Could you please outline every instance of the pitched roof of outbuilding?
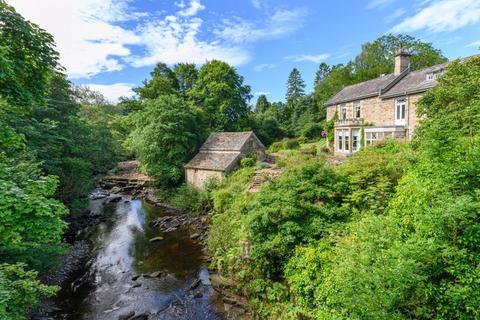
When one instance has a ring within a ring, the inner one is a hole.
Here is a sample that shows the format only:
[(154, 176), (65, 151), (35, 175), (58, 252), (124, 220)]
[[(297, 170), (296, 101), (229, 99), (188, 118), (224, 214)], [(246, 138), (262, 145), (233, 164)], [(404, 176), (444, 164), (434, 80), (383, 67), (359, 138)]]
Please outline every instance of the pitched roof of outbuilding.
[(211, 150), (212, 151), (240, 151), (247, 141), (254, 134), (251, 130), (246, 132), (224, 132), (212, 133), (208, 138), (203, 145), (200, 150), (203, 151)]
[(200, 169), (204, 170), (225, 171), (229, 169), (238, 159), (236, 158), (240, 157), (240, 152), (221, 152), (223, 153), (215, 152), (199, 152), (184, 168)]
[(253, 138), (261, 149), (265, 148), (260, 141), (252, 131), (246, 132), (226, 132), (212, 133), (208, 138), (200, 149), (199, 152), (185, 167), (186, 168), (221, 171), (228, 171), (238, 162), (242, 149), (249, 139)]

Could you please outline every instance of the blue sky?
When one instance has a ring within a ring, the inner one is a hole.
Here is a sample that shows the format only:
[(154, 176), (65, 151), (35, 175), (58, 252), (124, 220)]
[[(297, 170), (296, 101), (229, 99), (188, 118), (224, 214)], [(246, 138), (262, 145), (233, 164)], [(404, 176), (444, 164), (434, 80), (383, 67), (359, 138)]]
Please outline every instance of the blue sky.
[(307, 90), (311, 90), (315, 72), (320, 61), (332, 64), (346, 62), (355, 57), (363, 43), (390, 32), (409, 34), (432, 43), (450, 59), (480, 53), (480, 0), (369, 0), (363, 1), (331, 0), (179, 0), (175, 1), (157, 0), (6, 0), (23, 15), (51, 33), (55, 38), (62, 63), (74, 83), (88, 85), (115, 101), (120, 95), (132, 95), (131, 88), (141, 84), (157, 62), (165, 62), (170, 65), (179, 62), (194, 62), (200, 65), (210, 59), (221, 59), (235, 66), (255, 95), (265, 93), (271, 101), (284, 100), (286, 80), (291, 69), (297, 66), (307, 84)]

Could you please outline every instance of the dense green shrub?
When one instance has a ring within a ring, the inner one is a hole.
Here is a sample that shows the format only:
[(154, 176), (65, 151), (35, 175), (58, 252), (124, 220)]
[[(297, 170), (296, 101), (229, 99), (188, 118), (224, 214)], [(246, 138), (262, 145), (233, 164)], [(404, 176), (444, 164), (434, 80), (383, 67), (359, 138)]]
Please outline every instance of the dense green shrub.
[(342, 172), (348, 175), (351, 187), (351, 191), (346, 197), (345, 202), (355, 213), (367, 211), (378, 214), (382, 214), (385, 210), (391, 197), (395, 192), (395, 188), (410, 162), (414, 160), (414, 154), (411, 150), (408, 144), (393, 140), (386, 140), (367, 148), (363, 148), (338, 168)]
[[(394, 194), (390, 194), (387, 205), (382, 215), (372, 215), (376, 210), (364, 209), (367, 214), (349, 224), (347, 234), (335, 240), (335, 246), (316, 245), (296, 250), (296, 255), (287, 263), (286, 275), (291, 289), (302, 309), (303, 314), (310, 318), (325, 319), (475, 319), (480, 317), (480, 282), (478, 277), (480, 256), (480, 214), (480, 76), (480, 58), (476, 57), (465, 61), (452, 63), (436, 88), (429, 91), (419, 103), (419, 112), (428, 117), (420, 123), (413, 146), (416, 154), (413, 162), (407, 165), (404, 175), (397, 171), (386, 170), (386, 175), (377, 172), (374, 177), (400, 178)], [(354, 170), (353, 174), (365, 182), (363, 171)], [(380, 160), (387, 166), (395, 162), (389, 161)], [(372, 201), (383, 203), (385, 199), (379, 198)]]
[(28, 307), (38, 304), (39, 300), (38, 296), (52, 296), (59, 288), (42, 285), (37, 279), (37, 273), (32, 271), (27, 271), (23, 268), (26, 266), (19, 264), (12, 265), (4, 264), (0, 264), (0, 318), (7, 320), (22, 320), (27, 318)]
[(264, 187), (253, 201), (249, 207), (248, 231), (252, 244), (252, 257), (255, 261), (252, 265), (268, 278), (277, 279), (282, 276), (284, 264), (293, 252), (295, 246), (319, 239), (328, 235), (335, 225), (348, 220), (348, 212), (339, 207), (348, 190), (348, 183), (345, 177), (324, 166), (323, 161), (312, 160), (305, 163), (292, 167), (280, 177)]
[(212, 191), (212, 197), (214, 205), (214, 209), (212, 213), (212, 222), (209, 235), (208, 246), (214, 255), (217, 268), (224, 272), (230, 272), (237, 268), (244, 251), (247, 238), (245, 229), (246, 207), (253, 195), (247, 193), (248, 186), (255, 172), (255, 167), (245, 167), (236, 171), (223, 180), (216, 189)]
[(298, 139), (290, 138), (284, 138), (286, 139), (272, 143), (270, 147), (269, 146), (269, 151), (273, 153), (283, 150), (292, 150), (297, 149), (300, 147), (300, 143)]

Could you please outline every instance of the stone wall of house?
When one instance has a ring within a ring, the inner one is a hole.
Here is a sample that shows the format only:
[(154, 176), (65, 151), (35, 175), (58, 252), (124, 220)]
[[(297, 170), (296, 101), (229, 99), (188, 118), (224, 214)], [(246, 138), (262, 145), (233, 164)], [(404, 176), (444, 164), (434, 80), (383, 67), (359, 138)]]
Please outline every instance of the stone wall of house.
[(416, 112), (416, 108), (418, 101), (424, 94), (425, 93), (418, 93), (420, 94), (415, 94), (408, 96), (408, 118), (406, 123), (407, 127), (407, 137), (411, 138), (414, 130), (418, 123), (421, 118), (417, 117)]
[[(380, 126), (395, 125), (395, 102), (396, 98), (391, 98), (383, 100), (377, 97), (373, 97), (360, 100), (361, 110), (361, 116), (364, 120), (364, 122), (372, 124), (376, 126)], [(416, 115), (416, 105), (418, 101), (423, 95), (422, 93), (408, 96), (408, 109), (406, 123), (406, 128), (412, 132), (419, 120)], [(342, 104), (336, 105), (327, 107), (327, 120), (330, 120), (337, 111), (340, 118)], [(354, 102), (345, 103), (347, 110), (347, 119), (353, 118), (354, 114)]]
[(334, 106), (330, 106), (326, 107), (326, 118), (327, 120), (331, 120), (334, 116), (335, 112), (338, 110), (338, 106), (336, 105), (332, 105)]
[(186, 169), (186, 181), (187, 183), (192, 185), (196, 188), (200, 190), (203, 190), (206, 182), (210, 179), (215, 179), (220, 180), (224, 177), (224, 173), (221, 171), (206, 170), (198, 169)]

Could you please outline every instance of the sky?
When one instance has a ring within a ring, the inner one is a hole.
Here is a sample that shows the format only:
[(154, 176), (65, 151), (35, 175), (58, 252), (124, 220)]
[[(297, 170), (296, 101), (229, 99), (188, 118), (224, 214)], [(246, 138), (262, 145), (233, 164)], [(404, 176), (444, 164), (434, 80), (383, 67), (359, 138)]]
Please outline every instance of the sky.
[(60, 62), (66, 68), (69, 79), (74, 83), (86, 85), (101, 92), (114, 103), (121, 96), (133, 96), (132, 88), (141, 85), (157, 62), (163, 62), (171, 65), (181, 62), (193, 62), (200, 66), (208, 60), (217, 59), (225, 61), (234, 66), (252, 89), (252, 104), (260, 94), (266, 94), (270, 101), (284, 101), (287, 77), (293, 67), (299, 69), (307, 85), (307, 92), (312, 90), (315, 72), (321, 62), (329, 64), (346, 63), (358, 54), (362, 44), (388, 33), (408, 34), (432, 43), (450, 60), (480, 53), (480, 0), (245, 0), (6, 0), (21, 14), (53, 35), (60, 55)]

